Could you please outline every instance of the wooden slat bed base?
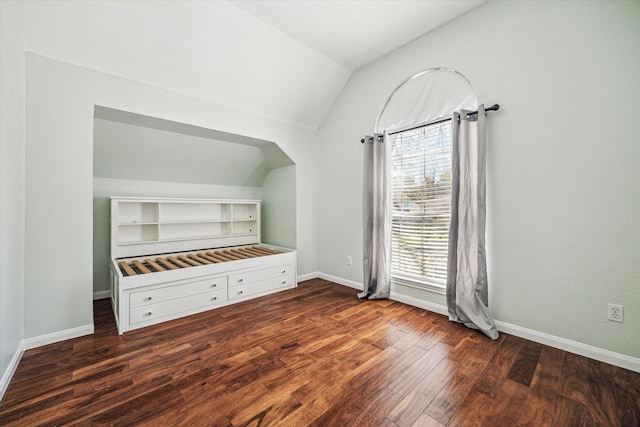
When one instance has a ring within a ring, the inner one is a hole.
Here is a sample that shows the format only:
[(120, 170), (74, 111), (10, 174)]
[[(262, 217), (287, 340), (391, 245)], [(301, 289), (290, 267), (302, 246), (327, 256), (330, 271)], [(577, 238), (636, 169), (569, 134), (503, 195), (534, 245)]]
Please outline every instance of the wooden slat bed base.
[(156, 261), (161, 264), (165, 267), (170, 270), (174, 270), (179, 268), (179, 267), (173, 264), (168, 260), (163, 258), (157, 258)]
[(180, 260), (173, 256), (169, 256), (168, 258), (167, 256), (167, 260), (173, 264), (181, 268), (186, 268), (192, 266)]
[(148, 258), (146, 260), (145, 258), (145, 263), (156, 271), (166, 271), (166, 269), (162, 267), (152, 260)]
[(277, 254), (280, 252), (253, 246), (249, 247), (237, 248), (185, 254), (153, 258), (145, 258), (143, 263), (139, 260), (128, 261), (123, 261), (117, 262), (124, 277), (133, 276), (140, 274), (146, 274), (161, 271), (172, 270), (182, 268), (186, 268), (230, 261), (246, 259)]
[(136, 275), (136, 273), (126, 262), (122, 261), (118, 263), (124, 275), (130, 276), (131, 275)]
[(151, 270), (150, 270), (139, 261), (138, 260), (134, 260), (133, 263), (141, 273), (145, 274), (147, 273), (151, 273)]

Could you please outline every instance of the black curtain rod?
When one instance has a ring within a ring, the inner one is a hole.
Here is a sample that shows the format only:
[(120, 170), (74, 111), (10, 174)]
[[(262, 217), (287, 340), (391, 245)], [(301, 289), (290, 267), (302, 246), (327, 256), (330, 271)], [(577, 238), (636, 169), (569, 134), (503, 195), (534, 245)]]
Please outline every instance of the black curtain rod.
[[(452, 120), (452, 117), (447, 117), (445, 118), (437, 119), (433, 121), (412, 127), (391, 132), (388, 133), (388, 135), (391, 135), (407, 131), (418, 129), (427, 126), (441, 123)], [(498, 111), (500, 107), (498, 103), (491, 106), (486, 108), (485, 109), (485, 113), (489, 111)], [(467, 113), (467, 117), (479, 114), (477, 110), (473, 111)], [(361, 139), (361, 143), (365, 143), (365, 138)], [(373, 137), (369, 137), (369, 141), (373, 141)], [(379, 135), (378, 138), (382, 138), (382, 135)]]

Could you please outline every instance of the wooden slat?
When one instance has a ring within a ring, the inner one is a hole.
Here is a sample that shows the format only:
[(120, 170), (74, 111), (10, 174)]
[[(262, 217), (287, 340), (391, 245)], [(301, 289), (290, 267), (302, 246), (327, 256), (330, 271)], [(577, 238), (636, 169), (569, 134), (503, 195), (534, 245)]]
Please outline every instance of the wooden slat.
[(156, 261), (161, 264), (165, 267), (171, 270), (175, 270), (180, 268), (179, 267), (175, 265), (168, 260), (164, 258), (157, 258)]
[(246, 259), (246, 258), (234, 254), (227, 250), (224, 250), (222, 251), (223, 255), (224, 255), (233, 259), (233, 260), (237, 260)]
[(247, 255), (242, 253), (238, 250), (225, 250), (222, 252), (232, 255), (241, 259), (250, 259), (251, 257)]
[(255, 247), (252, 247), (246, 248), (247, 251), (258, 254), (264, 255), (267, 253), (260, 248), (253, 246)]
[(245, 251), (250, 254), (251, 254), (255, 257), (258, 257), (265, 256), (265, 254), (254, 249), (250, 248), (246, 248)]
[(257, 250), (264, 253), (268, 255), (272, 255), (280, 253), (279, 252), (269, 249), (253, 246), (252, 249)]
[(206, 255), (216, 260), (218, 261), (216, 262), (226, 262), (230, 261), (229, 259), (221, 257), (214, 252), (207, 252)]
[(144, 260), (147, 264), (148, 265), (157, 271), (166, 271), (166, 270), (151, 259), (148, 258)]
[(204, 253), (197, 253), (198, 257), (205, 259), (213, 263), (217, 263), (222, 262)]
[(201, 264), (209, 265), (213, 263), (212, 262), (197, 255), (193, 254), (189, 254), (188, 257), (189, 258)]
[(155, 261), (149, 258), (144, 260), (146, 265), (138, 260), (132, 261), (131, 265), (123, 261), (119, 262), (125, 276), (133, 276), (138, 274), (132, 267), (135, 267), (140, 273), (144, 274), (181, 268), (185, 268), (223, 262), (254, 258), (279, 253), (270, 250), (253, 246), (254, 247), (248, 247), (228, 249), (223, 249), (194, 254), (182, 254), (163, 257), (158, 257)]
[(191, 266), (190, 265), (180, 260), (173, 256), (168, 256), (167, 259), (172, 263), (178, 266), (183, 268), (187, 268)]
[(254, 252), (252, 252), (245, 249), (247, 248), (241, 248), (239, 249), (234, 249), (230, 250), (233, 252), (237, 252), (237, 253), (247, 257), (248, 258), (254, 258), (260, 256)]
[(135, 271), (124, 261), (121, 261), (118, 263), (121, 268), (127, 277), (128, 276), (133, 276), (137, 275)]
[(222, 260), (223, 261), (234, 261), (235, 259), (229, 257), (219, 251), (215, 251), (217, 252), (207, 252), (208, 255), (215, 257)]
[(147, 274), (152, 272), (138, 260), (134, 260), (133, 263), (143, 274)]
[(188, 264), (191, 266), (199, 266), (203, 265), (203, 264), (192, 259), (187, 256), (183, 255), (179, 255), (178, 258), (179, 259), (187, 264)]

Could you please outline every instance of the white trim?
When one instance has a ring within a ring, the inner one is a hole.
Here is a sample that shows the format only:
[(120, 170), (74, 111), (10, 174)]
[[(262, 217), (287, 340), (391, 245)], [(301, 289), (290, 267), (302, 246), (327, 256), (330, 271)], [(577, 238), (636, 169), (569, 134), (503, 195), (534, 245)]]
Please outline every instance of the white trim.
[(390, 295), (390, 299), (416, 307), (420, 308), (439, 314), (447, 316), (448, 314), (447, 308), (445, 306), (427, 301), (392, 291)]
[(1, 401), (6, 391), (17, 368), (20, 361), (25, 350), (25, 344), (23, 339), (18, 347), (11, 360), (0, 381), (0, 399)]
[(302, 275), (297, 276), (297, 281), (298, 283), (303, 281), (310, 280), (316, 278), (318, 278), (320, 273), (316, 271), (316, 272), (307, 273)]
[(422, 282), (417, 280), (413, 280), (407, 277), (406, 278), (392, 275), (391, 278), (391, 284), (414, 288), (420, 290), (442, 295), (446, 295), (445, 286), (443, 285), (438, 285), (426, 282)]
[[(637, 372), (640, 372), (640, 359), (629, 356), (575, 341), (541, 332), (515, 325), (506, 322), (495, 320), (496, 327), (500, 331), (532, 341), (562, 350), (566, 351)], [(393, 300), (447, 316), (448, 312), (446, 306), (426, 301), (394, 292), (392, 292), (390, 298)]]
[(503, 321), (495, 320), (495, 323), (499, 331), (503, 332), (566, 351), (607, 363), (637, 372), (640, 372), (640, 359), (575, 341), (541, 332), (511, 324)]
[(462, 77), (468, 84), (474, 97), (475, 95), (473, 87), (468, 79), (460, 72), (454, 69), (443, 67), (437, 67), (424, 70), (411, 76), (407, 78), (394, 89), (386, 101), (383, 105), (377, 116), (374, 129), (375, 129), (375, 132), (380, 133), (379, 128), (379, 123), (382, 116), (385, 110), (390, 102), (392, 98), (399, 89), (410, 81), (428, 73), (441, 71), (450, 72), (454, 73)]
[(319, 272), (317, 277), (326, 280), (342, 285), (356, 289), (362, 291), (363, 289), (363, 284), (358, 282), (323, 273)]
[(319, 278), (325, 280), (338, 284), (353, 288), (362, 291), (364, 286), (358, 282), (327, 274), (316, 271), (317, 272), (308, 273), (297, 277), (298, 282)]
[(58, 342), (86, 335), (94, 334), (94, 323), (89, 324), (69, 329), (55, 332), (35, 337), (23, 339), (24, 350), (27, 350)]
[(110, 291), (108, 290), (102, 290), (104, 291), (99, 291), (93, 292), (93, 299), (94, 301), (97, 300), (110, 298)]

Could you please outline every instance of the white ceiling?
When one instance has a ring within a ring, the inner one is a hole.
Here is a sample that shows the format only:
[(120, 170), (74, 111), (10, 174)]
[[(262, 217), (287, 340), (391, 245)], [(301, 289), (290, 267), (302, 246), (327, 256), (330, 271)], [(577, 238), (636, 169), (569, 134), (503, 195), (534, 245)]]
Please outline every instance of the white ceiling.
[(483, 3), (483, 1), (236, 1), (150, 1), (22, 1), (26, 50), (40, 55), (145, 83), (242, 111), (313, 130), (319, 127), (354, 70), (380, 57), (415, 38)]
[(231, 3), (286, 34), (351, 70), (355, 70), (482, 4), (488, 0), (425, 0), (421, 1), (389, 0), (380, 0), (370, 1), (356, 0), (294, 1), (236, 0)]

